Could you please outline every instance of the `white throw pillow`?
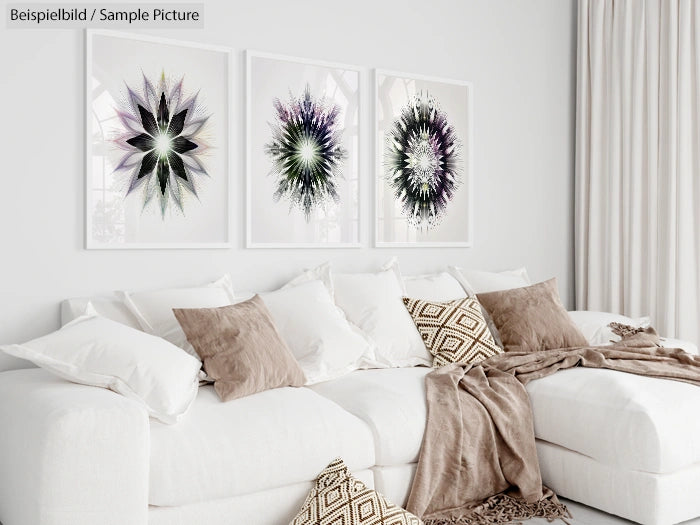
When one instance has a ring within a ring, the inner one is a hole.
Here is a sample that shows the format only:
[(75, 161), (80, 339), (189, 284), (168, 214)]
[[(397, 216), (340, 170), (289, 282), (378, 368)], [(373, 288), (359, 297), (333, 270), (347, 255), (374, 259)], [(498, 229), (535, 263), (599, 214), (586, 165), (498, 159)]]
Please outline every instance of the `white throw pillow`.
[(443, 302), (467, 297), (466, 292), (457, 280), (447, 272), (441, 272), (439, 273), (403, 277), (403, 281), (405, 290), (405, 294), (408, 298)]
[(528, 286), (532, 284), (525, 268), (510, 270), (499, 272), (491, 272), (471, 270), (450, 266), (448, 270), (460, 283), (468, 295), (473, 295), (478, 294), (524, 287)]
[(569, 316), (577, 326), (591, 346), (607, 345), (621, 340), (621, 336), (614, 334), (609, 324), (614, 322), (632, 326), (636, 328), (645, 328), (650, 326), (650, 317), (632, 318), (618, 314), (604, 312), (588, 311), (569, 311)]
[(0, 347), (7, 354), (30, 361), (70, 381), (82, 384), (107, 388), (143, 404), (150, 415), (166, 423), (175, 423), (187, 410), (198, 392), (200, 362), (165, 340), (99, 316), (88, 306), (89, 313), (80, 317), (53, 333), (20, 345), (9, 345)]
[(376, 345), (376, 363), (368, 363), (367, 366), (388, 367), (407, 367), (420, 365), (431, 366), (432, 358), (402, 301), (405, 293), (400, 275), (394, 266), (376, 273), (340, 274), (333, 274), (333, 279), (336, 303), (346, 314), (348, 320), (360, 328)]
[(331, 266), (329, 262), (326, 262), (312, 269), (307, 269), (283, 286), (282, 289), (291, 287), (308, 282), (316, 280), (320, 280), (326, 287), (332, 298), (334, 295), (333, 284), (331, 274)]
[(230, 305), (235, 301), (229, 275), (225, 275), (213, 283), (197, 287), (168, 289), (140, 292), (123, 292), (124, 302), (136, 318), (144, 331), (150, 334), (161, 337), (184, 350), (189, 354), (199, 359), (197, 353), (189, 343), (183, 331), (173, 313), (173, 308), (212, 308)]
[(286, 286), (279, 290), (260, 294), (274, 321), (276, 328), (304, 371), (309, 385), (336, 378), (360, 368), (366, 359), (374, 360), (373, 347), (360, 331), (349, 324), (341, 310), (337, 307), (323, 282), (319, 280), (313, 280), (298, 285)]
[(393, 257), (387, 261), (380, 269), (382, 271), (388, 270), (392, 270), (396, 276), (397, 279), (400, 284), (403, 292), (405, 295), (406, 290), (405, 288), (403, 276), (399, 265), (397, 257)]
[(61, 304), (61, 326), (65, 325), (81, 316), (85, 314), (88, 303), (92, 306), (97, 314), (103, 317), (126, 325), (136, 329), (142, 330), (142, 325), (129, 308), (124, 301), (123, 294), (118, 292), (113, 292), (106, 295), (100, 296), (73, 298), (64, 300)]

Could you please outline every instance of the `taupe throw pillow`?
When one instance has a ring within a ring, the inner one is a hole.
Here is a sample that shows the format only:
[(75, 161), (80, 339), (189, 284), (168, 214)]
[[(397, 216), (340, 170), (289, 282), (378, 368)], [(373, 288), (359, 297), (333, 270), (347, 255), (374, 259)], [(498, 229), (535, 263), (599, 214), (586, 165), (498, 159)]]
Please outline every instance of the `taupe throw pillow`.
[(501, 348), (495, 342), (482, 314), (482, 309), (476, 297), (470, 297), (444, 302), (415, 299), (404, 297), (403, 301), (417, 328), (427, 348), (434, 357), (433, 366), (438, 367), (453, 363), (475, 363), (502, 352)]
[(286, 386), (302, 386), (305, 382), (304, 374), (291, 352), (281, 338), (262, 299), (257, 295), (249, 300), (232, 305), (215, 308), (189, 309), (173, 309), (174, 313), (188, 340), (202, 360), (204, 369), (214, 383), (215, 390), (224, 402), (270, 389)]
[(560, 300), (555, 277), (545, 282), (522, 288), (479, 294), (477, 298), (491, 316), (498, 330), (506, 352), (532, 352), (542, 350), (587, 346), (587, 340), (570, 318)]
[(386, 500), (382, 495), (367, 487), (359, 480), (352, 476), (342, 459), (336, 459), (322, 471), (299, 512), (289, 525), (422, 525), (422, 521), (416, 516)]

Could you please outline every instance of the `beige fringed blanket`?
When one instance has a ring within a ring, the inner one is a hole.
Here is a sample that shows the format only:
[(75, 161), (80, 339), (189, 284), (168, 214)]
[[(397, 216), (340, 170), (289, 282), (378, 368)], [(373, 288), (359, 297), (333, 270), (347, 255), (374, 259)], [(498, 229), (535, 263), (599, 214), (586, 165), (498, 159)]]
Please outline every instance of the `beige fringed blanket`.
[(640, 341), (648, 347), (635, 347), (635, 340), (630, 340), (608, 347), (589, 347), (543, 351), (532, 353), (506, 353), (495, 356), (477, 365), (451, 365), (437, 370), (426, 376), (428, 411), (428, 419), (416, 474), (407, 505), (409, 511), (423, 518), (426, 525), (492, 525), (536, 517), (552, 520), (569, 516), (566, 508), (557, 499), (554, 493), (542, 485), (535, 445), (532, 414), (525, 386), (529, 381), (547, 376), (559, 370), (575, 367), (603, 368), (647, 376), (688, 382), (700, 386), (700, 357), (688, 354), (680, 350), (651, 347), (655, 334), (646, 334), (647, 338)]

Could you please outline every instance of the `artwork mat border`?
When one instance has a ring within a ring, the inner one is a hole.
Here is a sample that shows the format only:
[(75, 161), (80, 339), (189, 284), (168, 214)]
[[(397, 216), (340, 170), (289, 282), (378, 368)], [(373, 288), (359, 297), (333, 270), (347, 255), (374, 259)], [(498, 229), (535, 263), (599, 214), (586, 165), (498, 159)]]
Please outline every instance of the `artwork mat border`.
[[(405, 72), (380, 68), (374, 68), (372, 72), (372, 88), (373, 92), (372, 103), (373, 131), (372, 153), (373, 157), (373, 170), (374, 174), (372, 187), (373, 247), (378, 248), (472, 248), (474, 244), (474, 172), (474, 83), (470, 81), (460, 80)], [(399, 77), (415, 80), (442, 83), (466, 87), (469, 93), (467, 107), (468, 114), (467, 118), (468, 134), (467, 143), (469, 151), (468, 158), (464, 160), (467, 173), (467, 180), (465, 184), (468, 191), (468, 224), (466, 241), (409, 242), (403, 241), (379, 241), (379, 224), (377, 184), (383, 177), (382, 158), (377, 150), (380, 138), (378, 122), (379, 114), (379, 106), (378, 102), (379, 90), (378, 80), (380, 75)]]
[[(297, 248), (301, 249), (314, 248), (344, 248), (355, 249), (363, 247), (362, 238), (363, 212), (362, 195), (362, 137), (366, 124), (362, 114), (362, 80), (368, 68), (348, 64), (300, 57), (268, 52), (245, 49), (245, 103), (246, 107), (245, 152), (246, 175), (245, 180), (246, 217), (245, 236), (245, 248), (253, 249)], [(358, 151), (357, 156), (358, 168), (357, 197), (358, 207), (357, 242), (343, 242), (283, 243), (254, 242), (252, 238), (252, 223), (251, 219), (252, 207), (252, 81), (252, 62), (254, 58), (261, 58), (284, 61), (314, 66), (355, 71), (358, 75)]]
[[(85, 135), (84, 139), (85, 147), (84, 187), (85, 223), (84, 236), (86, 250), (119, 250), (142, 249), (146, 250), (161, 249), (230, 249), (233, 245), (232, 239), (231, 208), (233, 187), (231, 173), (231, 142), (233, 135), (233, 119), (231, 118), (233, 98), (233, 86), (232, 77), (234, 68), (232, 48), (189, 41), (101, 29), (85, 29), (85, 77), (84, 81), (85, 95)], [(92, 41), (94, 36), (106, 36), (152, 43), (193, 48), (224, 53), (226, 57), (226, 90), (227, 104), (226, 119), (227, 141), (225, 151), (226, 177), (226, 200), (225, 204), (226, 220), (226, 240), (222, 242), (194, 243), (104, 243), (96, 242), (91, 239), (92, 221), (90, 214), (91, 195), (92, 157), (91, 145), (92, 129), (92, 115), (90, 110), (92, 102), (91, 92), (92, 62)]]

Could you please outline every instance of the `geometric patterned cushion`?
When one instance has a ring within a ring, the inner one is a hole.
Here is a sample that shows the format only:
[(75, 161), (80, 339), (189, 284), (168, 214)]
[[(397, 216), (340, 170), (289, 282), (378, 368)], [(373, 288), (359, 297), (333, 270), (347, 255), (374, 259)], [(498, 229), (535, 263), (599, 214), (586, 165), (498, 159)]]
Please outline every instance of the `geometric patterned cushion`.
[(318, 477), (315, 485), (308, 495), (300, 511), (289, 525), (422, 525), (422, 521), (415, 516), (387, 501), (382, 495), (367, 487), (360, 481), (351, 476), (342, 459), (338, 458), (329, 464)]
[(439, 367), (452, 363), (474, 363), (503, 352), (495, 342), (482, 314), (481, 306), (475, 296), (446, 302), (439, 302), (415, 299), (404, 297), (403, 301), (411, 316), (427, 348), (434, 357), (433, 367)]

